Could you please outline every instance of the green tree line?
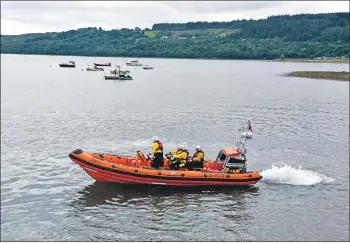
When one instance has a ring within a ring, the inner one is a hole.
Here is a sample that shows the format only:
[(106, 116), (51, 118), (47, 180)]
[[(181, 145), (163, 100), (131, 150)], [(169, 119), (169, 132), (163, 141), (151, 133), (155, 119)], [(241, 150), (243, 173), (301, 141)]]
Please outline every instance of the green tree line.
[(130, 29), (125, 28), (107, 31), (100, 28), (91, 27), (61, 32), (15, 35), (1, 35), (1, 53), (26, 54), (69, 55), (98, 56), (151, 57), (192, 58), (253, 59), (271, 59), (278, 58), (282, 55), (288, 58), (313, 58), (321, 56), (349, 56), (349, 13), (330, 13), (326, 14), (309, 14), (274, 16), (258, 20), (237, 20), (229, 22), (206, 22), (166, 23), (154, 24), (152, 30), (148, 29), (142, 30), (140, 28)]

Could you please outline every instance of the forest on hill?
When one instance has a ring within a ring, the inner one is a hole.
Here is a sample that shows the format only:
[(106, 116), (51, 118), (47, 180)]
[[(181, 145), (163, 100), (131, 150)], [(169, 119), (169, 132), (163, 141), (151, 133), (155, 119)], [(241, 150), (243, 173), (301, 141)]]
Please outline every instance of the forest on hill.
[(69, 55), (94, 56), (145, 57), (188, 58), (248, 59), (273, 59), (282, 57), (292, 58), (341, 57), (349, 57), (349, 13), (328, 13), (326, 14), (308, 14), (272, 16), (265, 19), (253, 20), (236, 20), (228, 22), (210, 22), (164, 23), (154, 24), (151, 29), (141, 29), (137, 27), (133, 29), (122, 28), (109, 31), (94, 27), (84, 28), (62, 32), (57, 32), (15, 35), (1, 35), (1, 53), (24, 54)]

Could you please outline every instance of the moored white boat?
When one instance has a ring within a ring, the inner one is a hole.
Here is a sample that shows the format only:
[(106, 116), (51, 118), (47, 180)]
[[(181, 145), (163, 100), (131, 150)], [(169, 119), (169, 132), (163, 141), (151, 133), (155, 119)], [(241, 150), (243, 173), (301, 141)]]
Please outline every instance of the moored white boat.
[(104, 71), (104, 69), (96, 66), (92, 67), (94, 68), (90, 67), (86, 68), (87, 71)]
[(142, 69), (146, 70), (150, 70), (155, 69), (153, 67), (146, 65), (142, 67), (144, 68)]
[(129, 62), (126, 63), (127, 66), (141, 66), (143, 65), (136, 60), (133, 61)]

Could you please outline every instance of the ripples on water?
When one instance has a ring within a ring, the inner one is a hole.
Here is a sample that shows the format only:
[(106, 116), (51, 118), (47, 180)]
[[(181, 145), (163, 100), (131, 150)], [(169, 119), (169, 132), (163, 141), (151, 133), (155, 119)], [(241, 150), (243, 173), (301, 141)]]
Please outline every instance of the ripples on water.
[[(102, 72), (88, 72), (80, 70), (95, 61), (124, 63), (127, 59), (107, 58), (73, 57), (78, 66), (75, 70), (59, 68), (58, 63), (65, 60), (61, 57), (2, 55), (1, 120), (1, 240), (124, 241), (148, 240), (169, 241), (212, 241), (349, 240), (349, 110), (349, 84), (344, 82), (280, 77), (280, 73), (298, 70), (329, 70), (348, 69), (347, 65), (281, 63), (230, 61), (168, 60), (151, 59), (139, 60), (155, 67), (152, 71), (130, 68), (134, 80), (127, 82), (104, 81)], [(231, 189), (172, 189), (96, 183), (68, 158), (68, 153), (77, 148), (89, 151), (134, 155), (136, 149), (147, 153), (151, 146), (151, 137), (156, 134), (163, 139), (166, 152), (175, 148), (178, 142), (187, 142), (189, 149), (200, 143), (209, 159), (215, 158), (220, 147), (236, 143), (239, 128), (247, 117), (251, 117), (255, 136), (248, 144), (248, 165), (251, 170), (263, 171), (264, 179), (254, 187)]]
[[(234, 219), (246, 220), (247, 224), (250, 218), (248, 213), (243, 204), (246, 197), (252, 197), (258, 193), (258, 188), (227, 190), (218, 188), (214, 190), (196, 189), (174, 189), (142, 187), (122, 186), (97, 182), (87, 186), (79, 193), (79, 197), (71, 204), (81, 215), (88, 214), (91, 216), (96, 209), (99, 215), (95, 215), (94, 227), (99, 227), (103, 228), (103, 232), (110, 230), (116, 231), (128, 237), (132, 240), (140, 239), (140, 235), (144, 235), (146, 239), (160, 240), (164, 237), (168, 240), (205, 240), (208, 236), (210, 239), (210, 232), (232, 232), (232, 227), (239, 229), (244, 229), (247, 225), (235, 225), (229, 222)], [(218, 219), (217, 212), (221, 214), (220, 221), (213, 225), (207, 223)], [(120, 221), (113, 228), (105, 221), (112, 222)], [(100, 233), (104, 240), (113, 240), (113, 238), (109, 238)], [(233, 212), (240, 208), (242, 212), (237, 215)], [(236, 238), (245, 234), (234, 233)], [(138, 232), (134, 235), (131, 233), (137, 228)], [(217, 196), (225, 201), (218, 201)], [(129, 232), (124, 232), (130, 225)], [(120, 224), (125, 226), (120, 230)], [(135, 215), (143, 215), (138, 218)], [(121, 240), (128, 240), (122, 237)], [(112, 209), (113, 213), (109, 215)]]

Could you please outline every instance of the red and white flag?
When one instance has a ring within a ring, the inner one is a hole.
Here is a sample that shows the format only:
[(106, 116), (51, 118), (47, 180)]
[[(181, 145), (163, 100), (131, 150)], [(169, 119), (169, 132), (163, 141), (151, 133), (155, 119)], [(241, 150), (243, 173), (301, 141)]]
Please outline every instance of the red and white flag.
[(251, 124), (250, 119), (248, 119), (248, 130), (252, 132), (253, 132), (253, 130)]

